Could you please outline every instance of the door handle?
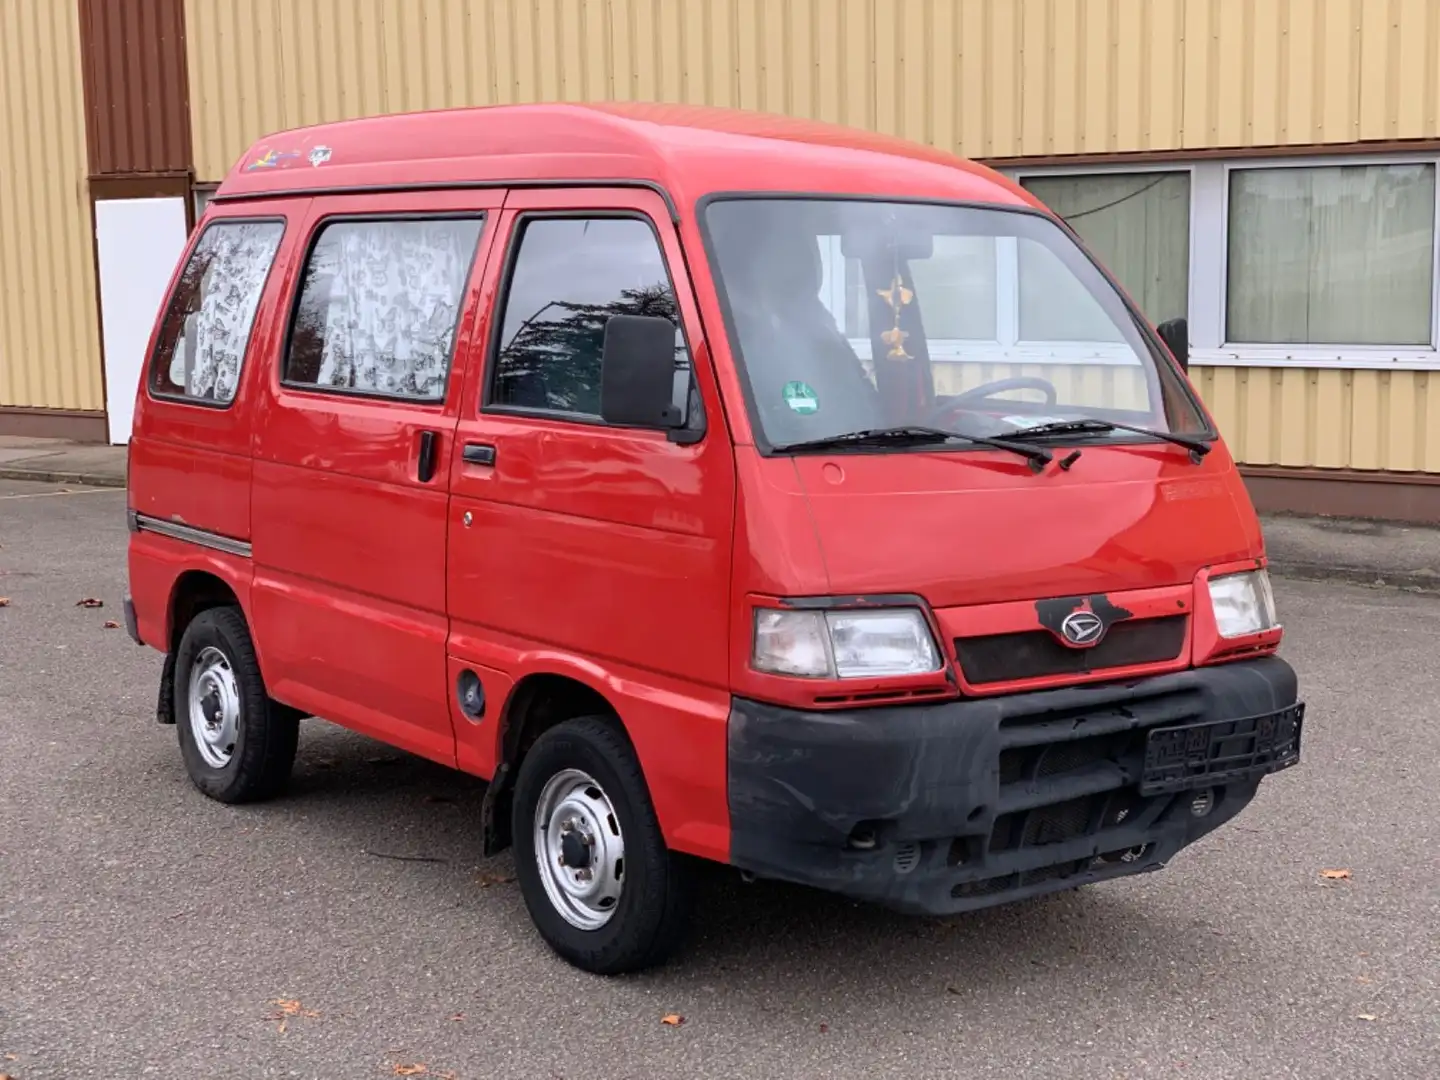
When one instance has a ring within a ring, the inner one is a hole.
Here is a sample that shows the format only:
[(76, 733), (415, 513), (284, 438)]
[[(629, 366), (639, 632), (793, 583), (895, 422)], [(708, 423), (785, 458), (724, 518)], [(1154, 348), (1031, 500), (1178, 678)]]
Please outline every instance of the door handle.
[(431, 430), (421, 431), (417, 469), (418, 480), (423, 483), (429, 483), (435, 475), (437, 462), (438, 434)]
[(492, 444), (466, 443), (462, 451), (463, 460), (469, 464), (485, 466), (494, 466), (496, 459), (496, 449)]

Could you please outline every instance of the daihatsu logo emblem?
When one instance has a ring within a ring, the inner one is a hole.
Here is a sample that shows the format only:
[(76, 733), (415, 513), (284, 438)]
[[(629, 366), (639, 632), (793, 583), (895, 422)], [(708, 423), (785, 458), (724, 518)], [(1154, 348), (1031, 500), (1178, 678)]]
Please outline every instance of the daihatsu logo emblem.
[(1067, 643), (1077, 647), (1088, 647), (1097, 644), (1103, 634), (1105, 627), (1103, 620), (1091, 611), (1076, 611), (1067, 616), (1061, 623), (1061, 631)]

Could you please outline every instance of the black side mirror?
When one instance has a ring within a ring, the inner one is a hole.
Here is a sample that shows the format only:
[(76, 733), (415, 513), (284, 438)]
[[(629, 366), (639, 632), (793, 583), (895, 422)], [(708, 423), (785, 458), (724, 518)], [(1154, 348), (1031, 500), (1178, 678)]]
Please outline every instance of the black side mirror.
[(1166, 321), (1157, 327), (1157, 333), (1179, 364), (1182, 370), (1188, 373), (1190, 356), (1187, 320), (1182, 317)]
[(602, 418), (607, 424), (665, 430), (677, 428), (684, 422), (681, 412), (675, 405), (676, 325), (668, 318), (652, 316), (618, 315), (609, 318), (605, 326), (602, 357), (600, 406)]

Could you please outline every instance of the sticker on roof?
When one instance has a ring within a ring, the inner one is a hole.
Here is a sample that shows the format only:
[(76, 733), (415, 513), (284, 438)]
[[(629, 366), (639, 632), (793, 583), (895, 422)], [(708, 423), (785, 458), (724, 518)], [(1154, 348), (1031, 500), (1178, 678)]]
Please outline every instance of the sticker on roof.
[(277, 151), (273, 149), (267, 149), (264, 153), (246, 166), (246, 171), (252, 171), (258, 169), (277, 168), (282, 161), (300, 157), (299, 151)]

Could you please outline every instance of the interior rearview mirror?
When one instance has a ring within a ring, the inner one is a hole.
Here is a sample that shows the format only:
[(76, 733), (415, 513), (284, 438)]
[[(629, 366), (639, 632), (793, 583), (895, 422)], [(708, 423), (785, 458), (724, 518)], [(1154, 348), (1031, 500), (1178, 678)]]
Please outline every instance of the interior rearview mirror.
[(1180, 365), (1181, 369), (1188, 372), (1190, 356), (1187, 320), (1182, 317), (1166, 321), (1157, 327), (1157, 333)]
[(608, 424), (666, 430), (679, 427), (684, 419), (675, 404), (676, 325), (667, 318), (654, 316), (617, 315), (609, 318), (605, 327), (602, 357), (600, 406), (602, 419)]

